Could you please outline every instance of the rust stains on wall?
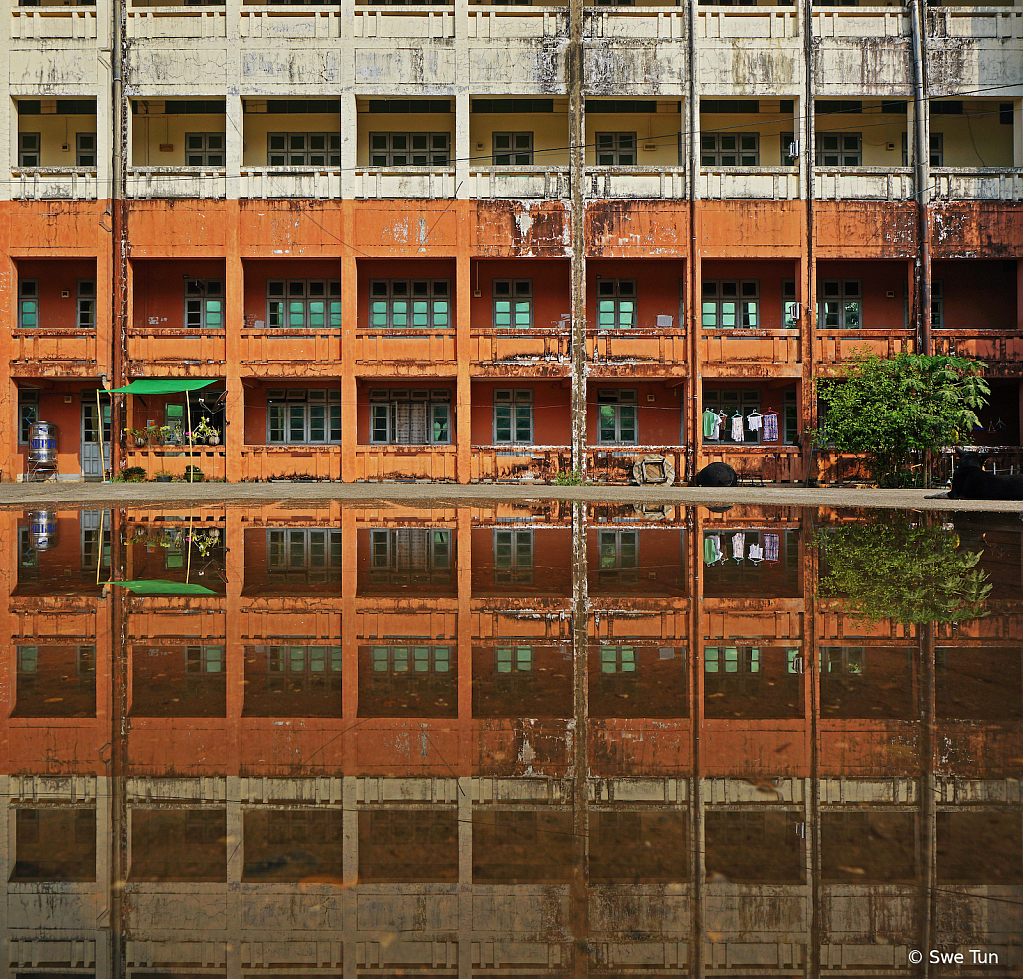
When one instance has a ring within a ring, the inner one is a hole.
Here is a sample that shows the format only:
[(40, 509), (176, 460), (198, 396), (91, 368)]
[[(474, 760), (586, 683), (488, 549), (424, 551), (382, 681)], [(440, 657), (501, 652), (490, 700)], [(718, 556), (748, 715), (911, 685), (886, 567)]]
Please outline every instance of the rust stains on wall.
[(819, 258), (914, 258), (917, 250), (917, 209), (914, 202), (841, 201), (837, 202), (817, 202), (814, 209), (817, 247)]
[(567, 257), (569, 252), (570, 222), (566, 207), (559, 201), (532, 202), (489, 199), (476, 202), (475, 229), (475, 245), (477, 254), (482, 257)]
[(585, 223), (585, 237), (588, 257), (662, 257), (667, 258), (682, 257), (687, 253), (689, 244), (688, 203), (649, 202), (644, 200), (601, 199), (587, 202)]
[(959, 201), (931, 205), (933, 258), (1023, 258), (1023, 213), (1017, 209), (1010, 209), (1001, 204), (976, 201)]

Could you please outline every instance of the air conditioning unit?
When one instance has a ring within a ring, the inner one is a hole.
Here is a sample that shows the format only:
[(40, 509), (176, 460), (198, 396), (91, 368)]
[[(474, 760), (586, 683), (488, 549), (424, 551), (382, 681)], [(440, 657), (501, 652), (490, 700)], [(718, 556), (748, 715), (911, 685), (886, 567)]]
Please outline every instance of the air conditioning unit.
[(799, 155), (800, 148), (798, 139), (789, 143), (787, 154), (789, 158), (797, 158)]

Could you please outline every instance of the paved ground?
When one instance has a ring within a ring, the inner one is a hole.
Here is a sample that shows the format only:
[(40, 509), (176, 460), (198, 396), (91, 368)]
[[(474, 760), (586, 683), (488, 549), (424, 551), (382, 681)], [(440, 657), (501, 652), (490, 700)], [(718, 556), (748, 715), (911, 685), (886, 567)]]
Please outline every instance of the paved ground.
[(368, 483), (287, 482), (230, 484), (218, 483), (185, 484), (65, 483), (49, 482), (34, 484), (0, 484), (0, 507), (21, 509), (50, 505), (69, 507), (102, 505), (149, 507), (171, 503), (197, 505), (279, 503), (295, 502), (305, 505), (317, 501), (391, 501), (403, 503), (471, 503), (492, 500), (584, 500), (597, 503), (690, 504), (716, 505), (731, 504), (897, 508), (1023, 512), (1023, 501), (958, 501), (925, 499), (940, 490), (813, 489), (784, 485), (761, 488), (703, 489), (680, 487), (665, 489), (598, 485), (575, 487), (522, 484)]

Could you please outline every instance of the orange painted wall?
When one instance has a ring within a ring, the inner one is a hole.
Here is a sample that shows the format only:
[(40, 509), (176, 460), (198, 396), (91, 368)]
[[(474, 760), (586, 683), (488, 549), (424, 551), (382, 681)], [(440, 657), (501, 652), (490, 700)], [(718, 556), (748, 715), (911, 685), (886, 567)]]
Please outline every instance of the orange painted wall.
[[(886, 261), (858, 261), (830, 260), (817, 262), (818, 302), (822, 299), (823, 280), (841, 279), (846, 280), (855, 279), (861, 281), (863, 328), (871, 330), (901, 330), (905, 328), (904, 311), (904, 298), (912, 268), (910, 262)], [(887, 292), (892, 292), (894, 296), (888, 297)]]
[[(96, 279), (96, 260), (17, 260), (18, 281), (34, 279), (38, 281), (39, 297), (39, 326), (44, 329), (77, 329), (77, 279)], [(12, 303), (11, 327), (17, 324), (17, 305)], [(64, 291), (68, 293), (67, 297), (61, 296)]]
[[(39, 419), (51, 422), (57, 426), (58, 470), (60, 474), (76, 474), (81, 472), (81, 410), (82, 406), (81, 391), (86, 390), (94, 391), (96, 384), (86, 387), (80, 384), (47, 380), (31, 382), (41, 388), (39, 392)], [(19, 448), (18, 472), (27, 472), (28, 446), (22, 444)], [(64, 404), (66, 395), (71, 395), (72, 404)]]
[[(603, 389), (635, 389), (638, 393), (637, 436), (639, 445), (678, 445), (682, 442), (681, 386), (669, 387), (661, 382), (645, 382), (624, 379), (618, 382), (591, 380), (588, 386), (587, 432), (590, 444), (596, 446), (599, 434), (597, 402), (597, 392)], [(648, 401), (649, 394), (655, 398), (653, 402)]]
[(303, 279), (340, 280), (341, 259), (325, 259), (313, 260), (284, 257), (272, 261), (258, 260), (245, 260), (243, 266), (244, 326), (256, 327), (261, 320), (264, 326), (266, 322), (267, 290), (266, 283), (268, 279)]
[(477, 381), (472, 384), (471, 442), (475, 445), (493, 445), (493, 393), (495, 389), (526, 388), (533, 390), (533, 406), (534, 443), (538, 445), (569, 445), (571, 440), (571, 416), (570, 391), (561, 380), (530, 383), (518, 381), (508, 382)]
[(544, 260), (516, 259), (512, 260), (479, 260), (472, 263), (472, 289), (481, 291), (481, 296), (470, 299), (471, 324), (474, 329), (484, 329), (493, 327), (493, 279), (531, 279), (533, 291), (533, 325), (537, 328), (556, 328), (562, 316), (569, 316), (571, 311), (569, 264), (567, 260)]
[(800, 280), (799, 263), (795, 261), (740, 261), (706, 260), (701, 263), (701, 273), (703, 281), (716, 280), (758, 280), (760, 293), (760, 325), (762, 329), (775, 330), (783, 329), (782, 318), (783, 295), (782, 280), (789, 279), (796, 281), (797, 297), (800, 290)]
[(184, 327), (184, 278), (225, 278), (225, 262), (215, 259), (196, 259), (179, 261), (137, 261), (133, 263), (133, 325), (137, 328), (151, 327), (180, 328)]
[(686, 271), (684, 262), (680, 260), (608, 260), (590, 259), (586, 265), (587, 279), (586, 289), (587, 321), (589, 326), (595, 328), (597, 324), (597, 300), (596, 281), (598, 276), (605, 280), (614, 279), (636, 280), (637, 310), (637, 327), (643, 329), (656, 329), (658, 315), (671, 315), (673, 326), (678, 327), (680, 320), (681, 300), (685, 284)]
[(941, 282), (944, 296), (944, 328), (955, 330), (996, 329), (1011, 330), (1017, 327), (1017, 261), (968, 260), (950, 261), (933, 261), (932, 266), (932, 282)]

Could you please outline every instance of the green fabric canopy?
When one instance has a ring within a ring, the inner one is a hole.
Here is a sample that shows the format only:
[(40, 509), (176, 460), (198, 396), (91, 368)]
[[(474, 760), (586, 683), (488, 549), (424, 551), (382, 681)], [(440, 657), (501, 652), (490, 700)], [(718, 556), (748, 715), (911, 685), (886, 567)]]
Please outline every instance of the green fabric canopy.
[(165, 580), (153, 579), (151, 580), (141, 580), (107, 581), (107, 585), (119, 586), (124, 587), (136, 595), (208, 595), (215, 596), (217, 592), (198, 584), (187, 583)]
[(154, 395), (180, 393), (200, 389), (215, 383), (213, 379), (206, 380), (160, 379), (147, 379), (134, 380), (126, 386), (121, 388), (110, 389), (105, 392), (109, 394), (118, 393), (144, 395)]

